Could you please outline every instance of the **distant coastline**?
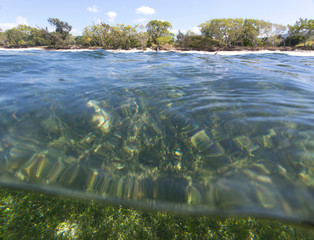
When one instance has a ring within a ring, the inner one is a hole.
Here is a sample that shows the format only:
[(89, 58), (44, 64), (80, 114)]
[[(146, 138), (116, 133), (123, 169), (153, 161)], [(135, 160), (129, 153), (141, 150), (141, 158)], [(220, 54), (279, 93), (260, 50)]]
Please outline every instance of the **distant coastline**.
[(135, 49), (144, 51), (148, 49), (170, 51), (204, 51), (208, 52), (227, 51), (259, 51), (263, 50), (276, 51), (295, 51), (295, 49), (308, 50), (314, 50), (314, 42), (313, 29), (314, 19), (300, 19), (292, 26), (285, 26), (256, 19), (244, 19), (240, 18), (232, 19), (211, 19), (199, 25), (200, 34), (192, 31), (188, 31), (184, 33), (179, 31), (176, 35), (172, 32), (172, 26), (170, 22), (158, 20), (152, 20), (145, 25), (137, 25), (133, 26), (122, 24), (117, 24), (114, 26), (104, 23), (99, 23), (85, 27), (81, 36), (74, 36), (70, 33), (72, 26), (68, 23), (56, 18), (48, 18), (48, 22), (55, 27), (55, 31), (51, 31), (47, 28), (34, 28), (27, 25), (21, 25), (5, 31), (0, 31), (0, 47), (14, 48), (41, 47), (47, 50), (92, 49), (104, 49), (109, 51), (113, 51), (117, 49), (130, 50)]

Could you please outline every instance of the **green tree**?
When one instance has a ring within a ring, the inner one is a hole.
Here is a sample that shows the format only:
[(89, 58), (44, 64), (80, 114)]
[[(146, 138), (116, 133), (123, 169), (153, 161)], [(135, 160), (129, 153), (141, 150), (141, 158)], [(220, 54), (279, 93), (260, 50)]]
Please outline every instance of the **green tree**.
[(30, 31), (31, 38), (31, 42), (33, 45), (34, 46), (47, 46), (49, 43), (45, 38), (42, 31), (40, 29), (36, 28), (31, 28)]
[(156, 20), (152, 20), (146, 25), (149, 38), (149, 43), (152, 43), (157, 45), (157, 50), (159, 50), (161, 45), (170, 44), (173, 42), (173, 34), (168, 30), (173, 27), (172, 26), (169, 22), (165, 21)]
[(300, 18), (293, 26), (289, 25), (289, 36), (291, 37), (295, 37), (299, 39), (299, 41), (303, 41), (305, 47), (305, 42), (314, 36), (314, 19), (304, 19)]
[(212, 38), (213, 39), (217, 40), (221, 43), (223, 42), (224, 34), (223, 30), (224, 28), (224, 22), (221, 20), (223, 19), (212, 19), (208, 21), (199, 25), (200, 29), (201, 27), (201, 32), (203, 36)]
[(17, 27), (6, 30), (5, 35), (6, 33), (7, 45), (11, 47), (11, 46), (16, 47), (26, 46), (26, 41), (25, 41), (28, 36), (27, 35), (27, 34), (20, 30), (21, 25), (20, 27), (20, 25)]
[(196, 35), (196, 34), (190, 31), (189, 31), (185, 34), (178, 32), (176, 44), (181, 48), (185, 49), (202, 50), (214, 50), (215, 47), (221, 46), (221, 42), (215, 39), (208, 37), (200, 35)]
[(230, 47), (236, 45), (239, 40), (240, 42), (241, 34), (243, 31), (243, 19), (239, 18), (235, 19), (214, 19), (210, 20), (198, 26), (201, 27), (201, 32), (203, 36), (212, 38), (213, 39), (217, 40), (222, 43), (220, 44), (224, 43), (228, 46)]
[(272, 23), (261, 20), (259, 20), (259, 36), (257, 37), (261, 37), (261, 40), (263, 44), (263, 46), (266, 46), (271, 44), (270, 41), (271, 36), (272, 38), (273, 33), (272, 28), (273, 30), (273, 25)]
[(184, 47), (185, 34), (184, 34), (179, 30), (177, 35), (176, 38), (176, 42), (177, 46), (178, 46), (182, 48)]
[(66, 22), (61, 21), (57, 18), (49, 18), (48, 21), (51, 25), (55, 26), (56, 30), (55, 31), (50, 33), (47, 29), (42, 29), (43, 34), (48, 41), (50, 46), (56, 48), (68, 48), (70, 45), (75, 43), (75, 42), (74, 38), (70, 35), (70, 31), (72, 30), (72, 26), (71, 26)]
[(116, 26), (111, 26), (104, 23), (93, 25), (85, 28), (82, 36), (80, 39), (81, 43), (86, 46), (98, 46), (106, 48), (112, 48), (116, 49), (118, 48), (127, 49), (131, 48), (140, 47), (141, 45), (140, 39), (137, 32), (136, 28), (129, 25), (120, 24), (116, 24)]
[(80, 44), (84, 45), (85, 46), (92, 47), (90, 46), (95, 46), (95, 44), (91, 41), (93, 41), (92, 36), (91, 30), (91, 26), (86, 26), (88, 27), (85, 27), (82, 33), (82, 37), (80, 39)]
[(114, 48), (120, 48), (125, 49), (136, 48), (141, 46), (141, 44), (139, 40), (138, 35), (136, 28), (129, 25), (120, 24), (116, 24), (116, 26), (112, 26), (110, 30), (110, 38), (111, 46)]
[(118, 24), (115, 26), (111, 27), (110, 38), (111, 36), (112, 46), (115, 48), (120, 48), (127, 49), (138, 46), (140, 44), (139, 43), (136, 37), (137, 32), (136, 32), (135, 28), (131, 27), (130, 25)]
[(245, 46), (257, 46), (261, 44), (261, 42), (258, 38), (258, 37), (260, 34), (260, 21), (255, 19), (245, 19), (243, 25), (242, 40)]
[(6, 40), (6, 36), (4, 32), (0, 31), (0, 46), (6, 45), (5, 44)]
[(18, 47), (19, 47), (42, 46), (47, 44), (47, 42), (44, 37), (41, 31), (42, 30), (25, 25), (18, 25), (17, 27), (10, 29), (5, 32), (6, 37), (6, 41), (9, 46)]
[(61, 34), (63, 40), (65, 40), (69, 34), (72, 29), (72, 26), (67, 23), (62, 21), (57, 18), (48, 18), (48, 22), (52, 25), (56, 27), (56, 28), (55, 32)]
[(136, 32), (137, 32), (136, 36), (138, 41), (139, 41), (140, 47), (144, 50), (146, 48), (148, 40), (149, 36), (148, 38), (148, 32), (143, 30), (147, 28), (146, 27), (145, 25), (135, 25)]
[(110, 30), (109, 39), (109, 46), (115, 49), (118, 49), (121, 45), (122, 47), (124, 40), (125, 42), (125, 37), (123, 36), (124, 34), (122, 30), (117, 26), (111, 26)]
[(272, 38), (271, 41), (273, 45), (274, 46), (278, 46), (283, 43), (284, 43), (284, 37), (283, 37), (286, 32), (287, 28), (286, 26), (278, 24), (273, 24), (273, 33), (274, 33)]
[(270, 22), (265, 22), (267, 21), (260, 20), (259, 23), (259, 30), (260, 36), (264, 47), (265, 46), (273, 46), (271, 47), (279, 46), (281, 43), (283, 39), (282, 40), (282, 35), (285, 33), (286, 29), (286, 27), (282, 25), (278, 24), (274, 24)]
[(124, 43), (124, 49), (135, 48), (140, 46), (141, 45), (137, 35), (138, 35), (136, 28), (136, 27), (137, 26), (133, 27), (129, 25), (126, 26), (124, 25), (121, 26), (123, 32), (124, 32), (126, 39), (126, 41)]
[(110, 43), (109, 35), (111, 30), (111, 26), (107, 24), (103, 23), (100, 23), (95, 25), (89, 26), (84, 28), (83, 35), (81, 40), (84, 46), (93, 46), (106, 47), (111, 44)]
[(244, 21), (242, 18), (239, 18), (235, 19), (226, 19), (225, 22), (224, 41), (229, 47), (233, 46), (238, 45), (238, 42), (241, 41), (241, 34), (243, 31), (243, 25)]

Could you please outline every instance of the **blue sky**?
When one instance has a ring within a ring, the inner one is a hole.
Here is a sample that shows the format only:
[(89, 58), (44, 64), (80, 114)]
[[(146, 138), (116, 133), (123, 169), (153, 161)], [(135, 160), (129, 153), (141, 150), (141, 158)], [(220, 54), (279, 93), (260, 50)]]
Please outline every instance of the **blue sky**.
[(168, 21), (172, 24), (174, 32), (178, 30), (184, 31), (188, 30), (192, 30), (196, 31), (196, 27), (207, 20), (214, 18), (251, 18), (260, 19), (284, 25), (293, 24), (300, 18), (314, 18), (314, 0), (260, 0), (256, 1), (250, 0), (165, 0), (135, 0), (131, 1), (113, 0), (55, 0), (51, 1), (39, 0), (0, 0), (0, 28), (3, 30), (14, 27), (18, 24), (25, 24), (35, 27), (47, 27), (53, 29), (46, 20), (50, 17), (57, 18), (63, 21), (66, 21), (73, 26), (72, 34), (79, 35), (85, 26), (92, 25), (93, 23), (104, 22), (114, 26), (117, 23), (134, 25), (140, 23), (146, 23), (151, 20), (155, 19)]

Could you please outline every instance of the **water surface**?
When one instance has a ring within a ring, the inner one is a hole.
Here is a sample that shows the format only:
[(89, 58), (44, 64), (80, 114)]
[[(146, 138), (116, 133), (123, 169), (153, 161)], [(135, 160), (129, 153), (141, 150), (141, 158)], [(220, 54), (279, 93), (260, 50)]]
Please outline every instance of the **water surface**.
[(71, 52), (29, 50), (31, 51), (0, 51), (0, 182), (4, 185), (80, 197), (181, 212), (221, 215), (254, 215), (279, 218), (295, 221), (313, 222), (314, 207), (314, 56), (292, 56), (282, 53), (223, 55), (205, 55), (194, 53), (142, 53), (111, 53), (103, 50)]

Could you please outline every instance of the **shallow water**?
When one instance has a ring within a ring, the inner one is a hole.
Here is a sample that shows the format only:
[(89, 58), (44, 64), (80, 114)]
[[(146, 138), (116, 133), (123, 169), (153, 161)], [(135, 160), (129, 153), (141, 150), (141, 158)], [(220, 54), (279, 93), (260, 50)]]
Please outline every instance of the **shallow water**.
[(4, 185), (80, 197), (181, 212), (221, 215), (257, 215), (313, 224), (314, 203), (314, 56), (293, 56), (281, 53), (225, 55), (204, 55), (196, 53), (140, 53), (112, 53), (101, 50), (73, 52), (43, 51), (0, 51), (0, 182)]

